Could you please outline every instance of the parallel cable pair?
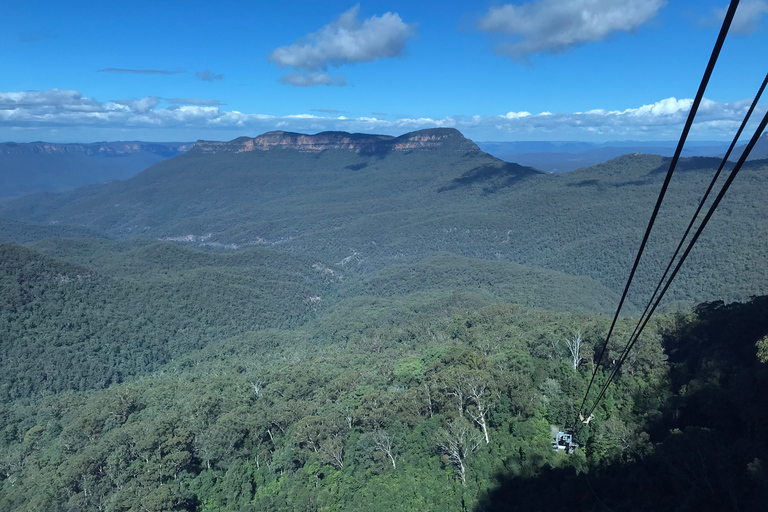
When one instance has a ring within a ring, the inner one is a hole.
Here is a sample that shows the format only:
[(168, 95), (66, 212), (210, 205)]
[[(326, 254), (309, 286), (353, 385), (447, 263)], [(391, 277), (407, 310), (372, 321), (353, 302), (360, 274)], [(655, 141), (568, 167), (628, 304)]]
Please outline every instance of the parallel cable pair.
[[(768, 82), (767, 75), (748, 112), (700, 203), (648, 303), (610, 376), (604, 385), (585, 419), (587, 423), (623, 363), (659, 304), (670, 285), (714, 211), (765, 128), (766, 117), (750, 141), (697, 231), (660, 294), (656, 296), (673, 264), (726, 163)], [(732, 0), (727, 12), (719, 35), (686, 122), (650, 219), (620, 301), (596, 364), (579, 410), (583, 410), (609, 342), (652, 229), (694, 119), (731, 24), (738, 5), (738, 0)], [(580, 419), (584, 420), (584, 416), (580, 414)]]
[[(639, 319), (634, 331), (619, 360), (595, 401), (587, 417), (591, 416), (599, 403), (605, 395), (607, 390), (656, 309), (702, 232), (755, 145), (768, 125), (768, 112), (766, 112), (756, 131), (716, 197), (687, 247), (657, 298), (652, 297), (647, 306), (643, 316)], [(677, 254), (695, 221), (706, 199), (705, 195), (687, 230), (656, 289), (658, 291)], [(755, 100), (740, 129), (741, 131), (749, 118), (758, 100), (759, 95)], [(736, 137), (729, 151), (721, 164), (718, 176), (740, 133)], [(768, 80), (767, 75), (758, 94), (762, 94)], [(716, 180), (717, 174), (711, 183), (708, 195)]]

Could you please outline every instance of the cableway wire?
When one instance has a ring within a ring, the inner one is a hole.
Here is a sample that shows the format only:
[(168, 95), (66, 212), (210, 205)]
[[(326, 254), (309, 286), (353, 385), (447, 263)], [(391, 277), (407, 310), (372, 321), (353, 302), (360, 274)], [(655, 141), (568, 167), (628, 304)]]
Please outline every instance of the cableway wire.
[(715, 199), (683, 254), (658, 297), (648, 315), (637, 328), (636, 335), (630, 341), (622, 355), (602, 389), (589, 413), (591, 415), (604, 395), (615, 376), (650, 319), (687, 257), (722, 199), (746, 160), (755, 145), (768, 125), (768, 113), (767, 111), (753, 136)]
[(728, 161), (729, 158), (760, 99), (768, 83), (768, 73), (766, 76), (759, 89), (744, 119), (741, 124), (700, 202), (687, 227), (665, 270), (635, 327), (620, 358), (620, 360), (629, 349), (629, 345), (632, 339), (639, 335), (638, 330), (653, 304), (675, 261), (698, 218), (701, 211)]
[(583, 410), (603, 357), (614, 329), (649, 237), (681, 153), (697, 111), (702, 99), (722, 47), (740, 0), (731, 0), (730, 4), (704, 74), (676, 149), (650, 219), (620, 300), (604, 343), (601, 350), (586, 392), (583, 400), (578, 411)]

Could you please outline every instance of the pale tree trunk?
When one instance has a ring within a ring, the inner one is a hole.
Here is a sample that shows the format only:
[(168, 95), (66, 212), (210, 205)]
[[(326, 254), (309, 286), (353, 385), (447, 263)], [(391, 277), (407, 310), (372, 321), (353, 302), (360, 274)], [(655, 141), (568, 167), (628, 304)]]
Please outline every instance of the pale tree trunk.
[(392, 443), (392, 438), (385, 430), (380, 430), (375, 433), (375, 437), (376, 447), (387, 455), (390, 460), (392, 464), (394, 469), (396, 470), (396, 463), (394, 455), (394, 449)]
[(458, 476), (461, 481), (463, 486), (466, 486), (466, 481), (467, 459), (470, 454), (477, 450), (480, 445), (481, 441), (477, 434), (465, 420), (458, 420), (450, 423), (447, 428), (442, 428), (438, 434), (438, 443), (443, 453), (447, 456), (448, 462), (456, 467)]
[(582, 335), (580, 331), (576, 331), (573, 335), (571, 339), (565, 341), (571, 355), (571, 362), (574, 370), (578, 369), (578, 367), (583, 360), (580, 356), (580, 352), (582, 343)]
[(486, 384), (476, 384), (471, 386), (468, 392), (468, 397), (475, 403), (476, 413), (471, 414), (473, 419), (482, 429), (486, 444), (489, 444), (489, 436), (486, 421), (486, 416), (490, 409), (488, 402), (483, 397), (487, 390)]

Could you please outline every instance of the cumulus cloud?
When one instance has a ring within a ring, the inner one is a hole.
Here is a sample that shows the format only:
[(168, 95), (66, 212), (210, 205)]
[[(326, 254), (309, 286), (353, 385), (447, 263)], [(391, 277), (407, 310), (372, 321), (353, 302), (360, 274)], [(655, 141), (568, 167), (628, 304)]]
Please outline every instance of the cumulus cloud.
[(512, 37), (514, 42), (505, 42), (497, 46), (497, 52), (521, 59), (531, 54), (543, 52), (560, 52), (579, 45), (605, 39), (615, 32), (635, 30), (656, 15), (660, 9), (666, 4), (666, 0), (537, 0), (523, 5), (506, 4), (499, 7), (492, 7), (480, 21), (478, 27), (481, 31), (499, 33)]
[(114, 73), (136, 74), (149, 75), (169, 75), (181, 73), (181, 71), (177, 70), (149, 70), (117, 68), (105, 68), (99, 70), (99, 72)]
[(153, 109), (159, 104), (160, 100), (158, 97), (151, 96), (138, 99), (120, 100), (115, 100), (114, 103), (128, 107), (132, 110), (139, 113), (145, 113)]
[(102, 103), (86, 97), (76, 90), (68, 90), (53, 89), (45, 91), (0, 92), (0, 110), (17, 111), (43, 111), (52, 113), (68, 111), (77, 112), (100, 112), (104, 110)]
[(395, 57), (402, 55), (406, 42), (415, 32), (415, 24), (405, 24), (397, 13), (388, 12), (380, 16), (373, 16), (361, 22), (358, 18), (360, 7), (356, 5), (333, 22), (310, 34), (291, 45), (277, 48), (270, 54), (269, 59), (282, 67), (291, 67), (305, 74), (289, 73), (281, 81), (288, 84), (301, 86), (322, 85), (344, 85), (341, 81), (344, 77), (331, 77), (318, 71), (326, 71), (331, 67), (339, 67), (344, 65)]
[[(692, 103), (691, 99), (666, 98), (659, 101), (621, 110), (592, 109), (584, 112), (558, 113), (547, 112), (533, 113), (523, 110), (513, 110), (495, 115), (451, 116), (442, 118), (410, 117), (383, 119), (379, 117), (346, 117), (331, 109), (315, 109), (320, 115), (303, 113), (281, 116), (225, 110), (218, 105), (191, 104), (194, 98), (180, 98), (184, 104), (161, 108), (156, 97), (103, 102), (85, 96), (78, 91), (53, 89), (48, 91), (0, 92), (0, 134), (23, 129), (44, 131), (51, 128), (69, 129), (74, 128), (144, 130), (148, 128), (189, 130), (192, 134), (207, 131), (248, 133), (255, 134), (277, 129), (302, 132), (314, 132), (330, 130), (391, 134), (396, 135), (417, 129), (437, 127), (455, 127), (471, 137), (481, 140), (593, 140), (598, 139), (675, 140), (684, 124)], [(701, 104), (692, 135), (711, 140), (731, 138), (751, 103), (751, 99), (726, 103), (705, 99)], [(755, 115), (763, 115), (766, 106), (760, 106)]]
[(213, 81), (222, 80), (224, 76), (223, 72), (222, 74), (217, 74), (209, 70), (202, 70), (204, 71), (199, 71), (194, 74), (199, 80), (212, 82)]
[[(735, 14), (730, 28), (730, 32), (742, 35), (750, 34), (756, 31), (760, 20), (764, 14), (768, 13), (768, 0), (741, 0)], [(727, 7), (713, 8), (712, 15), (704, 20), (705, 25), (721, 25), (727, 11)]]
[(318, 85), (337, 86), (342, 86), (346, 85), (346, 81), (345, 77), (341, 75), (333, 76), (323, 73), (312, 73), (304, 74), (292, 72), (283, 76), (280, 80), (282, 83), (297, 86), (314, 86)]

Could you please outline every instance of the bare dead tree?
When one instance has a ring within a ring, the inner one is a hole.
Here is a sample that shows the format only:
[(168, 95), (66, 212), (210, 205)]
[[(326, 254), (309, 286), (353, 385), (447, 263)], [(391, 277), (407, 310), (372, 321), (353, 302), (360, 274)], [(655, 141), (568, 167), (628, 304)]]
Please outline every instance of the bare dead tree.
[(253, 389), (254, 394), (257, 398), (262, 396), (261, 395), (262, 391), (265, 384), (265, 382), (261, 380), (256, 380), (258, 381), (251, 381), (250, 383)]
[(396, 464), (393, 444), (392, 443), (392, 438), (386, 431), (382, 430), (375, 431), (374, 437), (375, 447), (387, 455), (393, 465), (393, 469), (396, 469)]
[(489, 436), (486, 421), (486, 417), (491, 408), (490, 405), (490, 397), (483, 395), (487, 395), (487, 384), (478, 382), (471, 384), (468, 389), (468, 398), (474, 402), (474, 407), (469, 408), (468, 411), (473, 419), (482, 429), (486, 444), (489, 444)]
[(570, 340), (563, 340), (568, 348), (571, 355), (571, 363), (575, 371), (583, 360), (580, 356), (581, 347), (582, 343), (582, 335), (580, 331), (576, 331), (573, 335)]
[(456, 467), (457, 475), (464, 486), (466, 486), (466, 475), (468, 464), (467, 460), (470, 455), (479, 448), (482, 439), (478, 434), (465, 420), (459, 419), (448, 424), (447, 428), (441, 428), (438, 434), (438, 445), (443, 453), (446, 462)]
[(427, 382), (424, 382), (423, 387), (424, 387), (427, 406), (430, 418), (434, 417), (433, 416), (433, 404), (431, 384)]
[(321, 460), (322, 460), (331, 464), (340, 470), (343, 469), (343, 460), (344, 440), (340, 435), (326, 440), (323, 444), (320, 452)]

